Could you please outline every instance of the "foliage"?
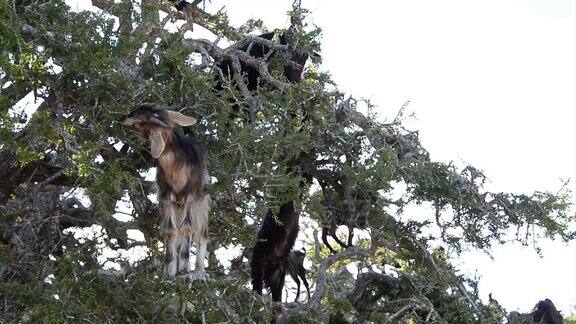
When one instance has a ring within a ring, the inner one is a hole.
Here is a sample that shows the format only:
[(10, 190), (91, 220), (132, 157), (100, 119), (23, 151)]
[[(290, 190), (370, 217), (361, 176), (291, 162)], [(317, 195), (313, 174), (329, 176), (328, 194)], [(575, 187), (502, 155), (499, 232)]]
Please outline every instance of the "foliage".
[[(190, 37), (190, 22), (173, 31), (163, 28), (170, 19), (185, 18), (169, 4), (151, 0), (93, 1), (99, 9), (92, 12), (72, 12), (63, 1), (0, 0), (0, 281), (3, 321), (92, 322), (188, 321), (225, 322), (266, 322), (279, 316), (278, 320), (313, 322), (327, 320), (473, 323), (502, 321), (503, 309), (481, 303), (473, 280), (457, 274), (444, 247), (460, 252), (463, 247), (488, 248), (512, 239), (530, 245), (543, 235), (570, 241), (576, 235), (568, 225), (575, 219), (569, 212), (569, 192), (522, 194), (484, 192), (485, 175), (471, 165), (459, 171), (454, 165), (431, 161), (416, 132), (403, 128), (401, 118), (385, 124), (359, 111), (372, 108), (369, 102), (346, 97), (318, 67), (320, 30), (306, 23), (307, 12), (296, 1), (290, 14), (295, 48), (313, 57), (300, 84), (288, 84), (281, 71), (287, 55), (277, 55), (263, 65), (272, 72), (252, 94), (227, 81), (222, 91), (214, 91), (218, 63), (238, 55), (235, 47), (221, 48), (210, 41)], [(228, 265), (211, 252), (207, 282), (164, 281), (160, 265), (162, 250), (157, 231), (157, 210), (153, 198), (153, 183), (145, 176), (155, 164), (143, 144), (116, 123), (119, 117), (140, 102), (153, 102), (198, 117), (199, 123), (190, 131), (208, 149), (212, 202), (209, 251), (234, 247), (241, 252)], [(250, 292), (248, 262), (255, 235), (267, 209), (273, 209), (290, 200), (296, 201), (307, 224), (303, 232), (336, 220), (338, 224), (366, 230), (370, 236), (356, 241), (356, 247), (331, 255), (316, 241), (307, 241), (314, 292), (308, 303), (291, 303), (282, 308)], [(225, 11), (212, 14), (194, 7), (191, 19), (216, 35), (239, 42), (266, 30), (260, 21), (251, 21), (236, 29), (229, 25)], [(424, 220), (399, 220), (399, 216), (409, 204), (429, 203), (436, 209)], [(14, 106), (30, 92), (40, 105), (31, 116), (25, 116)], [(128, 201), (133, 209), (127, 222), (118, 218), (118, 201)], [(391, 199), (391, 193), (403, 184), (408, 189), (399, 199)], [(144, 240), (131, 238), (131, 230), (143, 232)], [(85, 229), (96, 229), (97, 235), (82, 235)], [(347, 269), (355, 265), (361, 274), (351, 274)], [(161, 20), (157, 10), (170, 14)], [(138, 260), (126, 256), (140, 252)]]

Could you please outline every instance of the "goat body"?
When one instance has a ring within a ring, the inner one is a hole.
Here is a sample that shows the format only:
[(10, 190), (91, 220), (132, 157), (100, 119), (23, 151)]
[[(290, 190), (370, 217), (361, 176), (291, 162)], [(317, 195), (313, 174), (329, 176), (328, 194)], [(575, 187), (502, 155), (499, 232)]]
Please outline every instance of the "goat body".
[(306, 279), (306, 271), (303, 264), (305, 257), (305, 251), (298, 251), (294, 250), (290, 252), (287, 260), (288, 272), (291, 277), (295, 282), (297, 286), (297, 291), (295, 299), (295, 302), (297, 302), (299, 297), (300, 291), (300, 282), (299, 278), (302, 280), (307, 291), (308, 299), (310, 299), (310, 292), (309, 285)]
[(191, 270), (189, 261), (191, 240), (193, 239), (197, 245), (196, 266), (195, 270), (203, 273), (208, 234), (209, 196), (204, 192), (209, 180), (204, 154), (204, 148), (190, 136), (181, 134), (175, 130), (175, 126), (189, 126), (195, 123), (195, 119), (176, 112), (160, 109), (153, 105), (145, 104), (137, 107), (121, 121), (122, 125), (133, 127), (142, 136), (149, 139), (152, 156), (157, 159), (157, 171), (156, 180), (160, 210), (162, 235), (164, 239), (165, 251), (165, 272), (170, 277), (174, 277), (177, 273), (186, 274)]
[[(283, 75), (292, 83), (297, 83), (301, 81), (305, 63), (308, 58), (308, 54), (291, 51), (290, 62), (283, 66), (284, 71)], [(270, 53), (271, 49), (269, 47), (258, 43), (252, 42), (239, 49), (247, 53), (252, 57), (261, 59), (266, 57), (271, 59), (276, 53), (274, 52)], [(248, 90), (252, 91), (256, 90), (259, 84), (259, 80), (260, 74), (258, 70), (250, 66), (240, 62), (241, 68), (241, 73), (246, 76), (246, 85)], [(228, 58), (218, 64), (218, 68), (222, 71), (223, 76), (231, 80), (233, 79), (234, 71), (232, 63)], [(279, 33), (278, 38), (280, 45), (288, 45), (288, 39), (287, 35), (290, 30)], [(258, 37), (271, 41), (278, 32), (272, 32), (260, 35)], [(216, 90), (222, 90), (222, 80), (218, 79)]]
[(298, 225), (299, 215), (294, 208), (294, 203), (291, 201), (282, 205), (278, 214), (278, 223), (271, 210), (268, 211), (258, 235), (258, 239), (253, 249), (251, 264), (251, 273), (253, 290), (262, 295), (263, 284), (269, 287), (274, 301), (281, 301), (282, 291), (288, 266), (288, 258), (297, 236), (299, 227)]
[[(283, 74), (289, 82), (296, 83), (301, 82), (305, 64), (308, 58), (308, 54), (304, 53), (300, 53), (289, 49), (287, 61), (283, 66)], [(250, 42), (250, 43), (238, 49), (244, 52), (255, 58), (268, 61), (272, 58), (280, 54), (278, 50), (274, 50), (267, 46), (256, 42)], [(251, 92), (257, 90), (258, 87), (263, 85), (260, 79), (260, 72), (255, 68), (240, 61), (240, 72), (244, 78), (243, 80), (247, 90)], [(224, 89), (223, 84), (223, 78), (231, 81), (235, 79), (234, 77), (236, 72), (230, 59), (226, 58), (217, 64), (217, 68), (222, 72), (216, 76), (216, 83), (214, 87), (214, 91), (220, 91)], [(280, 32), (271, 32), (257, 36), (267, 40), (272, 40), (278, 33), (278, 40), (280, 45), (286, 45), (290, 46), (289, 41), (290, 29)], [(232, 105), (233, 112), (232, 116), (237, 115), (241, 110), (241, 106), (234, 102)], [(248, 116), (242, 116), (247, 121), (253, 123), (256, 111), (252, 111)], [(292, 118), (296, 115), (294, 111), (289, 111)]]
[(531, 313), (533, 321), (537, 323), (554, 324), (563, 324), (563, 319), (561, 315), (557, 310), (553, 303), (550, 299), (546, 299), (538, 302), (535, 307), (534, 311)]
[[(300, 270), (294, 262), (298, 259), (290, 259), (289, 255), (298, 234), (298, 223), (299, 217), (294, 208), (294, 202), (290, 201), (281, 205), (277, 218), (269, 209), (258, 235), (258, 239), (253, 249), (251, 264), (252, 289), (261, 295), (264, 284), (270, 288), (274, 301), (280, 301), (287, 271), (293, 268), (296, 282)], [(287, 63), (283, 65), (283, 74), (289, 82), (296, 83), (301, 81), (305, 63), (309, 55), (291, 50), (287, 53), (290, 57)], [(267, 46), (256, 42), (252, 42), (239, 49), (255, 58), (268, 60), (279, 53)], [(248, 91), (256, 91), (260, 84), (260, 71), (240, 61), (240, 73), (245, 77), (244, 81)], [(214, 90), (219, 91), (224, 90), (222, 77), (233, 81), (235, 72), (231, 59), (225, 59), (216, 65), (223, 74), (217, 76)], [(280, 45), (289, 45), (290, 28), (277, 35)], [(269, 32), (258, 37), (268, 40), (272, 40), (278, 32)], [(240, 111), (240, 106), (234, 103), (233, 108), (236, 114)], [(308, 290), (308, 282), (303, 278), (305, 284)], [(291, 110), (290, 115), (296, 115)]]
[[(359, 227), (361, 228), (365, 226), (371, 209), (377, 204), (377, 198), (370, 194), (362, 190), (354, 190), (349, 200), (345, 198), (344, 189), (339, 187), (334, 190), (328, 185), (324, 181), (320, 181), (324, 198), (324, 204), (328, 207), (326, 208), (328, 221), (322, 225), (322, 241), (333, 254), (337, 251), (329, 244), (328, 239), (329, 236), (344, 249), (352, 246), (354, 232), (354, 228)], [(340, 240), (336, 234), (336, 230), (341, 225), (346, 225), (348, 229), (348, 234), (347, 243)]]

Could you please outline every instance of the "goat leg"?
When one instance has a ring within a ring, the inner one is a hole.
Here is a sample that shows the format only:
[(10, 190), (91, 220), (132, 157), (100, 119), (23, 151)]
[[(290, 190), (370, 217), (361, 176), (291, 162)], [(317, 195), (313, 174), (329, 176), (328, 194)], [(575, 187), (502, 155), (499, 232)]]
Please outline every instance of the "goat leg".
[(310, 298), (310, 291), (309, 284), (306, 278), (306, 271), (304, 267), (302, 266), (301, 265), (298, 269), (298, 275), (302, 280), (307, 291), (308, 301)]
[(299, 298), (300, 290), (300, 281), (298, 277), (298, 273), (293, 273), (291, 268), (289, 273), (292, 279), (293, 279), (297, 286), (297, 290), (295, 300), (295, 302), (297, 302)]
[(260, 295), (262, 295), (263, 284), (264, 278), (264, 268), (263, 270), (264, 265), (265, 251), (264, 242), (258, 241), (255, 245), (252, 252), (251, 265), (251, 274), (253, 291), (254, 291)]
[(327, 247), (330, 251), (332, 253), (337, 253), (331, 246), (328, 242), (327, 235), (328, 237), (328, 231), (329, 231), (327, 227), (323, 227), (322, 230), (322, 240), (323, 242)]
[(330, 235), (341, 247), (342, 248), (347, 248), (348, 246), (348, 245), (340, 240), (336, 234), (336, 227), (332, 227), (330, 230)]
[(191, 269), (190, 266), (190, 249), (191, 239), (193, 231), (193, 227), (190, 212), (190, 208), (184, 208), (180, 210), (181, 214), (181, 224), (179, 224), (180, 241), (178, 248), (179, 253), (178, 256), (178, 274), (185, 275), (189, 273)]
[(351, 247), (353, 246), (352, 244), (354, 232), (354, 227), (349, 225), (348, 228), (349, 232), (347, 245), (349, 246), (347, 247)]
[(161, 203), (162, 233), (164, 238), (165, 256), (164, 264), (165, 272), (169, 278), (174, 278), (177, 272), (178, 254), (177, 250), (180, 239), (180, 234), (175, 225), (175, 214), (173, 208), (165, 203)]
[(189, 232), (181, 230), (180, 234), (180, 239), (181, 239), (179, 247), (178, 264), (178, 274), (187, 274), (191, 271), (190, 264), (190, 250), (191, 236)]
[(207, 250), (207, 237), (203, 236), (196, 241), (197, 247), (197, 251), (195, 267), (195, 271), (200, 272), (204, 272), (205, 270), (205, 264), (204, 264), (206, 256)]
[(192, 202), (192, 208), (189, 208), (189, 218), (193, 224), (194, 232), (194, 238), (197, 249), (195, 268), (195, 272), (204, 272), (205, 264), (204, 264), (207, 252), (208, 234), (208, 225), (209, 203), (209, 196), (203, 195), (204, 196), (194, 198)]
[(175, 231), (166, 235), (165, 243), (165, 272), (169, 278), (175, 278), (177, 271), (178, 257), (177, 244), (178, 246), (179, 234)]
[(270, 289), (272, 296), (273, 301), (276, 302), (281, 302), (282, 296), (282, 290), (284, 285), (285, 279), (285, 272), (282, 268), (278, 268), (270, 275), (268, 284), (269, 284)]

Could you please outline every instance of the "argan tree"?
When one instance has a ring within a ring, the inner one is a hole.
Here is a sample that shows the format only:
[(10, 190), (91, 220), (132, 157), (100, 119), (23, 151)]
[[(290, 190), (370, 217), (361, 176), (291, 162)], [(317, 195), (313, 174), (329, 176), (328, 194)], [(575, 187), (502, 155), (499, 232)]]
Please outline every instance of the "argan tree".
[[(260, 21), (249, 21), (237, 28), (230, 25), (225, 11), (215, 11), (210, 2), (179, 4), (180, 12), (172, 3), (155, 0), (93, 0), (94, 11), (73, 12), (62, 0), (0, 0), (0, 321), (93, 322), (271, 322), (423, 322), (462, 323), (503, 321), (505, 312), (495, 301), (485, 305), (479, 298), (475, 280), (461, 276), (451, 262), (465, 247), (489, 251), (492, 245), (514, 240), (530, 246), (544, 236), (567, 241), (573, 239), (568, 192), (519, 194), (484, 191), (485, 175), (478, 169), (431, 161), (416, 132), (403, 127), (401, 117), (387, 123), (371, 115), (372, 104), (339, 91), (328, 73), (319, 68), (320, 57), (332, 54), (319, 52), (320, 30), (306, 23), (307, 12), (295, 1), (291, 15), (289, 46), (255, 36), (268, 31)], [(130, 108), (147, 101), (196, 117), (199, 123), (186, 130), (207, 147), (212, 203), (207, 280), (166, 280), (161, 268), (163, 250), (151, 168), (155, 166), (145, 143), (116, 123)], [(279, 305), (250, 291), (249, 258), (266, 210), (275, 210), (292, 200), (301, 216), (300, 238), (306, 249), (311, 298)], [(355, 229), (354, 245), (331, 254), (320, 238), (321, 227), (342, 225)], [(310, 55), (301, 83), (289, 83), (282, 71), (293, 51)], [(240, 73), (242, 66), (255, 68), (260, 74), (258, 90), (250, 91)], [(252, 57), (241, 49), (252, 43), (275, 49), (266, 59)], [(429, 214), (401, 218), (414, 203), (429, 206)], [(230, 81), (217, 66), (229, 61), (236, 72)], [(197, 30), (215, 36), (210, 40), (195, 37)], [(34, 102), (37, 107), (22, 107), (23, 98)], [(176, 28), (165, 28), (177, 20)]]

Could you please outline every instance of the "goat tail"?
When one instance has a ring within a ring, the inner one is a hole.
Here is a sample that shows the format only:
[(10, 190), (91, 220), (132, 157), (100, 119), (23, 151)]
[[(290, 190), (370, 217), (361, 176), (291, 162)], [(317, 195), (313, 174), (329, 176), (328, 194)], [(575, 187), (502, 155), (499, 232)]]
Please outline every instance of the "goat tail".
[(251, 275), (253, 291), (261, 295), (262, 295), (264, 276), (264, 268), (263, 270), (264, 265), (265, 251), (264, 242), (257, 241), (254, 247), (252, 252), (251, 267)]

